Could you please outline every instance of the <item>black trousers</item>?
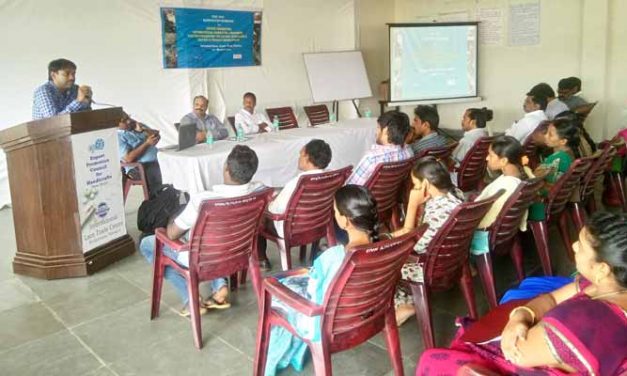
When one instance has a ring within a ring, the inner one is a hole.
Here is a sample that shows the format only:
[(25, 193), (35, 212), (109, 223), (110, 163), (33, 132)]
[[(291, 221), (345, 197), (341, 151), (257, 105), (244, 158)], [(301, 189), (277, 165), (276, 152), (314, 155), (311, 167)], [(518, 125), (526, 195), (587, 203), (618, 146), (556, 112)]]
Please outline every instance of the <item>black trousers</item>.
[(162, 177), (160, 167), (158, 161), (142, 163), (144, 170), (146, 180), (148, 187), (149, 193), (152, 194), (154, 189), (158, 188), (162, 183)]

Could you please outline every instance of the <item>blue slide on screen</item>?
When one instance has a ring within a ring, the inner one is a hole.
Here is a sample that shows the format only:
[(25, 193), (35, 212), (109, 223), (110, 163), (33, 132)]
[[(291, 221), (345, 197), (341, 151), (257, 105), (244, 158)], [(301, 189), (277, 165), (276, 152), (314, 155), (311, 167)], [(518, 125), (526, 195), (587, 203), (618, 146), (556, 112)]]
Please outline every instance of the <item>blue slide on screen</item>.
[(411, 101), (447, 99), (473, 97), (477, 96), (477, 24), (436, 25), (432, 24), (410, 24), (406, 25), (390, 25), (390, 101)]

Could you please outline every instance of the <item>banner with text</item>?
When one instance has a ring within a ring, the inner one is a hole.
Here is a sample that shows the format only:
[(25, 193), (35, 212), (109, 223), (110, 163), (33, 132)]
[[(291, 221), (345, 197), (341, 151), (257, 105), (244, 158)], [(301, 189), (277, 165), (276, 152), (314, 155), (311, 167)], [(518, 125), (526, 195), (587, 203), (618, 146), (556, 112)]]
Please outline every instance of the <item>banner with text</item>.
[(126, 234), (126, 230), (123, 199), (122, 194), (122, 180), (118, 152), (117, 130), (113, 128), (77, 134), (71, 136), (74, 161), (75, 182), (81, 230), (83, 252), (87, 252), (97, 247), (105, 244)]
[(261, 65), (261, 30), (262, 12), (214, 10), (208, 9), (180, 8), (161, 8), (162, 37), (163, 53), (163, 64), (165, 68), (211, 68)]

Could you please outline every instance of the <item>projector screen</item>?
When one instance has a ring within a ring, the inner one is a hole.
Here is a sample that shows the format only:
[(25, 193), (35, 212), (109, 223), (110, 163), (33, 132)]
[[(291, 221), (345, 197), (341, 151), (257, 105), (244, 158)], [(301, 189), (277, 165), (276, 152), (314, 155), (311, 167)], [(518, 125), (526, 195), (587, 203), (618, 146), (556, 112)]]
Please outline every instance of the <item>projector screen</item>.
[(477, 97), (477, 35), (478, 23), (433, 23), (431, 24), (389, 24), (390, 48), (390, 102), (398, 102), (440, 100)]

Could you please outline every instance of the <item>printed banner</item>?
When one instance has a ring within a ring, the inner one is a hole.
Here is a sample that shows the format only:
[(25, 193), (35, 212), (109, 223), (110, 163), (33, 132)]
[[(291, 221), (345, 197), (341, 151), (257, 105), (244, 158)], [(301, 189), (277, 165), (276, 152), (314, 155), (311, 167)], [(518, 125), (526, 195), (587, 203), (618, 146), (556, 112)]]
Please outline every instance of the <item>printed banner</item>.
[(163, 52), (163, 62), (164, 68), (211, 68), (261, 65), (261, 30), (262, 12), (217, 10), (185, 8), (161, 8)]
[(74, 163), (75, 181), (82, 239), (82, 247), (84, 253), (126, 234), (126, 230), (123, 199), (122, 194), (122, 179), (118, 154), (117, 129), (113, 128), (71, 135)]

